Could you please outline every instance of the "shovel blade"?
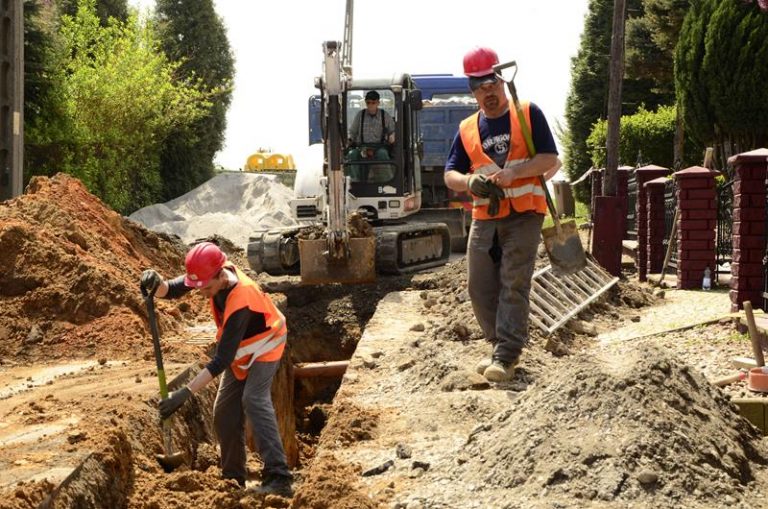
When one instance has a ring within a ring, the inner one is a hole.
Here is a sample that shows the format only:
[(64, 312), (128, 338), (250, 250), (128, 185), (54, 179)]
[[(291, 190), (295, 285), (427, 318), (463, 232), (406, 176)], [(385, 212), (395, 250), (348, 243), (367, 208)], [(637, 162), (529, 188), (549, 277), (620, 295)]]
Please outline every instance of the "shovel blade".
[(300, 269), (301, 283), (306, 284), (314, 284), (337, 283), (348, 284), (371, 283), (376, 281), (375, 264), (375, 250), (376, 242), (375, 237), (349, 238), (350, 256), (344, 263), (332, 262), (327, 255), (328, 245), (326, 239), (312, 240), (299, 239)]
[(585, 252), (579, 237), (575, 221), (561, 222), (560, 234), (559, 235), (555, 226), (542, 229), (542, 235), (545, 247), (552, 266), (552, 272), (556, 275), (570, 275), (586, 267), (587, 262)]

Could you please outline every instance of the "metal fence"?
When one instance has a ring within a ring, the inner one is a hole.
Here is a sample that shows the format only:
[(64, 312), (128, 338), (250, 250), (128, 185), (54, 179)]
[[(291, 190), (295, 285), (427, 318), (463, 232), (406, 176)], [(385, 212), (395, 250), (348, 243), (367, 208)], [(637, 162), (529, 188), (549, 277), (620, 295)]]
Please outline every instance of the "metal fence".
[(715, 276), (722, 274), (730, 274), (731, 269), (733, 246), (732, 240), (733, 212), (733, 179), (722, 183), (718, 183), (716, 189), (717, 219)]
[(677, 270), (677, 231), (675, 217), (675, 212), (677, 208), (677, 193), (676, 180), (670, 177), (665, 184), (665, 191), (664, 195), (665, 199), (665, 220), (664, 253), (668, 252), (670, 243), (673, 245), (665, 271), (669, 272), (670, 268)]
[(627, 180), (627, 197), (626, 234), (626, 238), (630, 240), (637, 240), (637, 198), (638, 188), (636, 176), (633, 171)]

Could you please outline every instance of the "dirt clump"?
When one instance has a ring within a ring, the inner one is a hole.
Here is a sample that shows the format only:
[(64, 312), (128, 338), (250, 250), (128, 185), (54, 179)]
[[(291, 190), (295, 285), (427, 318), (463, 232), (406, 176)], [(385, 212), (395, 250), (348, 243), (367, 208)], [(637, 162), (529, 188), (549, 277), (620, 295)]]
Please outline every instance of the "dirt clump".
[(354, 480), (359, 478), (361, 471), (348, 465), (343, 464), (331, 453), (315, 459), (304, 480), (292, 500), (291, 509), (377, 509), (379, 505), (357, 489)]
[(4, 497), (0, 498), (0, 509), (31, 509), (38, 508), (48, 495), (55, 487), (52, 483), (45, 479), (41, 481), (22, 482), (17, 485), (11, 490), (5, 493)]
[[(24, 195), (0, 204), (0, 356), (34, 359), (42, 353), (45, 358), (112, 354), (140, 356), (149, 343), (145, 307), (138, 288), (138, 280), (142, 270), (152, 266), (165, 275), (183, 272), (184, 246), (172, 238), (150, 232), (108, 208), (76, 179), (63, 173), (51, 178), (34, 177)], [(161, 332), (178, 331), (194, 314), (186, 300), (158, 305)]]
[(347, 401), (337, 399), (334, 403), (325, 428), (320, 440), (320, 447), (332, 444), (345, 446), (359, 441), (372, 439), (375, 435), (378, 421), (378, 416), (375, 411), (361, 408)]
[(714, 507), (727, 497), (734, 502), (741, 499), (757, 465), (768, 465), (768, 451), (757, 430), (742, 419), (721, 391), (711, 386), (701, 374), (652, 347), (647, 351), (627, 350), (624, 357), (595, 358), (594, 354), (573, 356), (548, 373), (545, 383), (535, 384), (513, 401), (509, 409), (494, 417), (466, 447), (467, 462), (455, 468), (453, 473), (501, 488), (514, 490), (520, 497), (511, 507), (537, 507), (533, 499), (547, 500), (547, 504), (581, 501), (628, 502), (658, 507)]

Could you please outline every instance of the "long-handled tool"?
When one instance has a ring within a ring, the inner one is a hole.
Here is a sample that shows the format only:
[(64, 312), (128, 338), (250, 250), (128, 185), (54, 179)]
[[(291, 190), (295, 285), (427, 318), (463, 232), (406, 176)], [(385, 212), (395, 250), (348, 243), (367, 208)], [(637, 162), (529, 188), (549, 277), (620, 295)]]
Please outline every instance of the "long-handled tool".
[[(586, 267), (586, 255), (580, 240), (576, 224), (574, 220), (561, 223), (559, 216), (547, 187), (543, 174), (539, 179), (544, 192), (548, 207), (555, 226), (542, 229), (542, 235), (545, 247), (549, 257), (553, 273), (557, 275), (565, 275), (572, 274)], [(501, 76), (501, 70), (514, 67), (514, 75), (508, 80), (504, 79), (510, 93), (518, 117), (521, 130), (526, 142), (530, 156), (534, 157), (536, 153), (530, 130), (518, 98), (514, 81), (517, 70), (517, 65), (515, 61), (494, 66), (494, 71)]]
[[(159, 382), (161, 399), (166, 399), (168, 396), (168, 391), (164, 369), (157, 322), (154, 305), (154, 291), (144, 295), (153, 342), (154, 351), (157, 367), (157, 373)], [(171, 472), (184, 462), (184, 458), (182, 453), (174, 453), (171, 435), (170, 419), (164, 419), (162, 422), (162, 430), (165, 454), (157, 454), (156, 458), (166, 472)]]

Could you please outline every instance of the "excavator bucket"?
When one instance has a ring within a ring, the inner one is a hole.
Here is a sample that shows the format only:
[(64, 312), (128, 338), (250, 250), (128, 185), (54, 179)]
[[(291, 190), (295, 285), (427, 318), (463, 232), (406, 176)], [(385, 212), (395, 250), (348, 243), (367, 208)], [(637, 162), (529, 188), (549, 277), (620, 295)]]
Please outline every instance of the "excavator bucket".
[(299, 239), (300, 273), (302, 284), (316, 284), (335, 283), (350, 284), (375, 282), (376, 278), (375, 264), (376, 248), (376, 237), (353, 238), (349, 238), (350, 257), (342, 263), (329, 259), (328, 252), (328, 244), (325, 239), (311, 240)]

